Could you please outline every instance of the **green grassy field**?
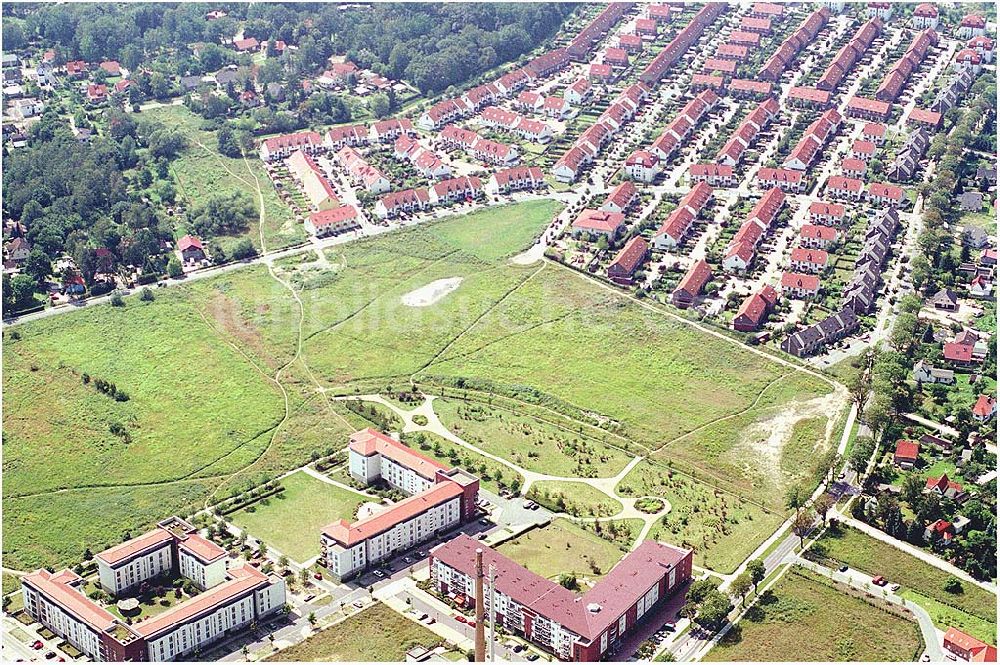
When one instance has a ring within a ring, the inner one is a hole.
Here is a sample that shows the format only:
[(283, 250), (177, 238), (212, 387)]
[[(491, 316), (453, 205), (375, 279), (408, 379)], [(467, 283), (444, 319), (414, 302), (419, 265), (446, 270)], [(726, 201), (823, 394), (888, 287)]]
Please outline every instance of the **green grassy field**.
[[(838, 562), (873, 575), (882, 574), (892, 581), (903, 586), (903, 592), (910, 591), (935, 601), (926, 608), (934, 616), (945, 616), (938, 604), (950, 606), (955, 617), (969, 626), (974, 626), (983, 621), (992, 626), (992, 632), (996, 632), (997, 612), (997, 596), (970, 583), (963, 583), (964, 591), (958, 594), (952, 594), (944, 590), (944, 583), (951, 575), (854, 529), (847, 528), (840, 531), (828, 530), (813, 549), (813, 557), (822, 560)], [(970, 615), (969, 619), (962, 619), (961, 614)], [(914, 600), (919, 603), (921, 599), (915, 595)]]
[(285, 554), (295, 561), (302, 562), (320, 554), (319, 534), (322, 527), (339, 519), (353, 521), (357, 506), (361, 503), (371, 500), (363, 495), (326, 483), (299, 470), (281, 481), (285, 491), (256, 504), (252, 508), (239, 511), (229, 516), (232, 523)]
[[(676, 438), (750, 408), (779, 408), (793, 398), (813, 397), (827, 388), (760, 356), (640, 306), (548, 262), (516, 267), (503, 258), (527, 246), (561, 207), (555, 201), (536, 201), (449, 219), (340, 246), (327, 252), (329, 265), (313, 265), (297, 256), (277, 262), (276, 269), (294, 285), (302, 300), (302, 353), (296, 358), (300, 310), (288, 291), (259, 266), (157, 292), (152, 304), (129, 297), (125, 308), (99, 306), (18, 326), (18, 341), (5, 334), (4, 547), (11, 568), (75, 563), (84, 549), (100, 550), (172, 513), (182, 513), (309, 461), (310, 454), (338, 449), (366, 421), (320, 391), (322, 387), (344, 394), (406, 389), (412, 377), (464, 400), (472, 390), (497, 389), (504, 407), (547, 416), (528, 436), (497, 428), (508, 441), (537, 441), (541, 471), (550, 462), (573, 475), (614, 474), (629, 456), (604, 445), (613, 440), (634, 451), (657, 447), (656, 457), (688, 467), (748, 496), (774, 497), (774, 486), (759, 483), (736, 464), (720, 465), (687, 439)], [(460, 287), (425, 308), (404, 305), (401, 297), (436, 280), (458, 276)], [(119, 403), (83, 383), (83, 372), (114, 383), (130, 397)], [(566, 445), (589, 438), (586, 450), (567, 455)], [(564, 423), (561, 435), (550, 422)]]
[(620, 513), (623, 504), (584, 482), (540, 481), (533, 484), (529, 491), (528, 496), (547, 508), (556, 512), (563, 512), (580, 517), (607, 517)]
[(780, 662), (827, 661), (855, 661), (896, 662), (915, 661), (923, 647), (918, 626), (914, 623), (874, 607), (862, 600), (840, 592), (827, 584), (818, 576), (795, 570), (785, 575), (744, 618), (703, 660), (710, 662), (735, 661)]
[(407, 651), (414, 646), (434, 646), (443, 640), (423, 626), (400, 615), (382, 603), (378, 603), (334, 626), (310, 636), (305, 640), (266, 659), (270, 661), (287, 662), (403, 662)]
[[(258, 206), (257, 180), (263, 195), (265, 217), (264, 238), (266, 248), (270, 250), (304, 241), (306, 234), (301, 224), (295, 221), (292, 211), (278, 196), (257, 155), (248, 155), (247, 160), (225, 156), (218, 152), (217, 132), (201, 130), (202, 119), (180, 104), (149, 109), (136, 115), (136, 119), (152, 119), (168, 127), (179, 130), (188, 140), (189, 144), (179, 157), (171, 163), (171, 172), (175, 181), (179, 199), (194, 207), (213, 194), (244, 193)], [(260, 249), (258, 221), (254, 219), (247, 232), (239, 236), (218, 238), (224, 249), (238, 238), (247, 237)]]
[(436, 399), (434, 409), (443, 424), (463, 439), (492, 454), (504, 457), (525, 469), (561, 476), (608, 477), (616, 475), (631, 458), (624, 452), (588, 436), (501, 408), (451, 399)]
[(500, 489), (498, 481), (502, 480), (506, 487), (519, 490), (523, 483), (523, 477), (512, 468), (506, 465), (485, 457), (432, 433), (424, 432), (404, 434), (403, 441), (430, 457), (447, 465), (453, 465), (462, 467), (480, 475), (481, 487), (497, 494)]
[(669, 542), (695, 550), (695, 564), (724, 573), (732, 573), (744, 559), (779, 526), (783, 519), (783, 513), (765, 510), (759, 506), (738, 496), (718, 490), (704, 483), (658, 464), (643, 461), (630, 471), (615, 490), (624, 496), (653, 496), (662, 498), (670, 503), (670, 511), (650, 529), (647, 538)]
[(567, 519), (559, 518), (544, 527), (533, 529), (501, 544), (497, 549), (501, 553), (541, 576), (555, 580), (563, 573), (575, 573), (580, 577), (595, 578), (607, 573), (623, 556), (622, 551), (615, 545), (591, 532), (585, 531)]

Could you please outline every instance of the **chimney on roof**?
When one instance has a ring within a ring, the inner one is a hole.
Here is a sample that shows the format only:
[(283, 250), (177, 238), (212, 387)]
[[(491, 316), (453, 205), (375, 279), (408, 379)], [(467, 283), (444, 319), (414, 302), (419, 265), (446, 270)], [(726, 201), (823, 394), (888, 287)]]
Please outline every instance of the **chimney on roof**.
[(475, 593), (476, 597), (475, 612), (475, 618), (476, 622), (475, 631), (475, 662), (485, 662), (485, 637), (484, 614), (484, 576), (482, 556), (483, 552), (482, 548), (477, 548), (475, 554)]

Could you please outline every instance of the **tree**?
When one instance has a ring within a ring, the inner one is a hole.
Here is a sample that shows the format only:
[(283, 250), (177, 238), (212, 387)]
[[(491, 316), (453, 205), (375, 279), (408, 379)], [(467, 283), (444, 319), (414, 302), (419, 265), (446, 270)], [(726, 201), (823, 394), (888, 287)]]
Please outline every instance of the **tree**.
[(278, 560), (278, 566), (283, 569), (288, 567), (289, 561), (288, 557), (282, 553)]
[(793, 520), (792, 527), (793, 533), (800, 538), (800, 547), (804, 547), (804, 539), (806, 535), (808, 535), (812, 528), (814, 523), (813, 518), (806, 512), (799, 512)]
[(859, 474), (863, 473), (867, 466), (869, 460), (875, 451), (875, 442), (871, 437), (865, 436), (857, 436), (852, 449), (848, 457), (849, 464)]
[(559, 584), (563, 587), (570, 590), (579, 590), (579, 584), (575, 573), (564, 573), (559, 576)]
[(904, 477), (901, 487), (900, 496), (915, 512), (923, 499), (923, 493), (924, 485), (919, 476), (911, 473)]
[(252, 258), (257, 255), (257, 251), (253, 246), (249, 239), (242, 239), (232, 247), (232, 258), (235, 260), (244, 260)]
[(710, 630), (715, 630), (722, 626), (733, 607), (727, 596), (714, 588), (703, 601), (698, 608), (698, 612), (694, 619), (695, 623), (703, 628)]
[(33, 277), (36, 283), (41, 284), (52, 272), (52, 263), (50, 258), (40, 247), (35, 247), (30, 252), (24, 266), (23, 273)]
[(307, 620), (311, 625), (315, 625), (317, 621), (317, 618), (315, 612), (310, 612), (307, 618)]
[(110, 304), (114, 307), (125, 307), (125, 302), (120, 292), (116, 291), (112, 293), (110, 300)]
[[(33, 299), (36, 286), (36, 281), (31, 276), (23, 274), (19, 274), (10, 279), (10, 288), (11, 304), (16, 307), (23, 307), (31, 303)], [(5, 280), (8, 275), (4, 275)]]
[(824, 524), (825, 526), (828, 512), (832, 509), (836, 502), (833, 496), (827, 493), (823, 493), (815, 502), (813, 508), (823, 524)]
[(151, 289), (144, 287), (140, 293), (140, 300), (146, 302), (152, 302), (154, 299), (154, 295)]
[(758, 558), (751, 560), (747, 563), (746, 570), (749, 573), (754, 586), (754, 591), (757, 592), (758, 584), (766, 578), (766, 568), (763, 559)]
[(945, 591), (951, 594), (959, 594), (965, 592), (961, 581), (957, 578), (953, 576), (949, 576), (946, 580), (943, 586)]
[(786, 491), (786, 507), (793, 509), (798, 513), (805, 504), (808, 499), (808, 495), (805, 489), (799, 485), (793, 485)]
[(852, 375), (847, 384), (848, 389), (853, 402), (857, 405), (859, 411), (863, 411), (866, 402), (871, 389), (871, 384), (870, 379), (865, 369), (861, 369), (853, 375)]
[(176, 257), (172, 257), (167, 264), (167, 272), (170, 278), (177, 279), (183, 276), (183, 269), (181, 263)]
[(746, 595), (754, 585), (751, 575), (745, 571), (736, 577), (733, 581), (730, 587), (731, 592), (741, 599), (741, 604), (745, 607)]

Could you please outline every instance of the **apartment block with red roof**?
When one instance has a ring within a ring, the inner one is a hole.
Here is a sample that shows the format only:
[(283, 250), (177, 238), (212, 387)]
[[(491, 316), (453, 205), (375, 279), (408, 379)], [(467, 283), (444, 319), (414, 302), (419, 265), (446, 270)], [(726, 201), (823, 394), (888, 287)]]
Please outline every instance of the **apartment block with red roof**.
[(772, 285), (766, 285), (757, 292), (749, 296), (744, 300), (732, 322), (733, 329), (742, 332), (752, 332), (758, 330), (764, 323), (778, 301), (778, 292)]
[(351, 523), (342, 519), (323, 528), (321, 533), (322, 563), (340, 580), (352, 578), (365, 570), (371, 565), (417, 545), (474, 517), (480, 480), (458, 468), (450, 468), (412, 449), (384, 433), (369, 428), (352, 434), (349, 444), (349, 470), (351, 477), (365, 484), (382, 481), (410, 496), (384, 510)]
[(198, 535), (196, 528), (176, 516), (159, 522), (154, 530), (104, 551), (96, 556), (102, 586), (116, 594), (132, 588), (143, 581), (168, 573), (181, 574), (205, 591), (162, 613), (129, 626), (83, 593), (84, 580), (69, 569), (55, 573), (40, 569), (21, 578), (26, 613), (96, 661), (165, 661), (184, 658), (280, 610), (285, 605), (285, 587), (283, 579), (266, 575), (249, 566), (226, 570), (227, 554), (222, 548)]
[(475, 562), (477, 549), (482, 551), (483, 566), (497, 571), (492, 593), (485, 598), (484, 613), (511, 634), (520, 636), (564, 661), (593, 662), (612, 658), (616, 644), (627, 636), (648, 613), (667, 599), (685, 591), (691, 578), (692, 551), (648, 540), (626, 556), (594, 586), (582, 594), (564, 588), (557, 583), (540, 576), (467, 535), (462, 535), (431, 550), (430, 569), (432, 588), (442, 595), (460, 595), (465, 598), (465, 606), (474, 606)]

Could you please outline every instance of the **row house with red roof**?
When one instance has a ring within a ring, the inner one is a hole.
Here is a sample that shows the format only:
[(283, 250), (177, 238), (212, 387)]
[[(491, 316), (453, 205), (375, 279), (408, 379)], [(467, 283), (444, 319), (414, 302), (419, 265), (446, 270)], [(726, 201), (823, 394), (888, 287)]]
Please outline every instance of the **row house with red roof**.
[(977, 75), (981, 72), (983, 64), (983, 58), (977, 50), (972, 48), (964, 48), (957, 53), (952, 64), (952, 68), (957, 71), (970, 71), (973, 75)]
[(754, 332), (761, 328), (776, 305), (779, 298), (777, 290), (772, 285), (765, 285), (756, 292), (748, 296), (741, 304), (732, 322), (733, 329), (740, 332)]
[(571, 226), (573, 235), (578, 236), (586, 234), (603, 235), (610, 239), (614, 239), (625, 227), (625, 215), (620, 212), (592, 209), (583, 209)]
[(414, 137), (415, 133), (411, 119), (406, 118), (400, 119), (389, 119), (375, 122), (371, 130), (372, 138), (379, 143), (386, 143), (390, 141), (394, 141), (401, 136), (405, 135)]
[(629, 285), (633, 283), (633, 277), (639, 268), (649, 255), (649, 244), (640, 236), (635, 236), (629, 240), (608, 266), (607, 273), (609, 280), (621, 285)]
[(461, 118), (473, 110), (462, 98), (453, 98), (439, 101), (423, 112), (417, 121), (417, 126), (428, 131), (437, 130), (449, 123)]
[(840, 234), (836, 229), (828, 226), (811, 224), (806, 224), (801, 227), (799, 234), (799, 243), (801, 247), (808, 248), (824, 249), (836, 242)]
[(426, 188), (413, 188), (384, 194), (375, 205), (374, 212), (381, 220), (395, 217), (401, 214), (424, 210), (430, 206), (429, 194)]
[(672, 294), (671, 301), (674, 306), (682, 309), (686, 309), (695, 303), (698, 297), (703, 291), (705, 286), (712, 277), (712, 268), (704, 259), (693, 262)]
[(577, 34), (565, 49), (570, 58), (581, 62), (596, 44), (608, 34), (611, 30), (634, 5), (634, 2), (614, 2), (609, 4)]
[(758, 188), (763, 189), (780, 188), (782, 191), (790, 193), (800, 193), (804, 191), (805, 185), (803, 174), (801, 171), (782, 168), (772, 168), (766, 167), (758, 170), (755, 177)]
[(405, 135), (398, 137), (394, 143), (394, 155), (396, 159), (409, 161), (423, 177), (431, 180), (451, 177), (451, 168), (434, 152), (423, 147), (415, 138)]
[(459, 148), (475, 158), (488, 164), (506, 166), (516, 163), (520, 157), (517, 147), (509, 144), (505, 144), (480, 137), (476, 132), (453, 125), (447, 125), (438, 136), (438, 141), (449, 147)]
[(877, 18), (872, 18), (860, 27), (850, 41), (841, 48), (816, 85), (818, 89), (826, 91), (834, 91), (858, 62), (863, 58), (865, 52), (869, 49), (876, 38), (882, 33), (883, 23)]
[(540, 143), (545, 143), (552, 139), (552, 131), (548, 124), (541, 121), (528, 118), (516, 112), (492, 106), (484, 109), (480, 117), (481, 123), (487, 126), (517, 134), (528, 140)]
[(720, 150), (716, 158), (716, 162), (734, 167), (738, 165), (744, 153), (750, 146), (759, 134), (773, 119), (778, 113), (778, 101), (770, 96), (747, 115), (730, 138)]
[(318, 238), (330, 237), (360, 227), (358, 210), (353, 205), (342, 205), (338, 207), (311, 213), (304, 223), (304, 227), (309, 234)]
[(904, 54), (889, 71), (883, 79), (875, 94), (875, 100), (887, 102), (894, 102), (900, 95), (906, 82), (924, 59), (930, 47), (938, 44), (938, 34), (932, 29), (928, 28), (922, 31), (915, 36)]
[(619, 48), (632, 55), (638, 54), (643, 51), (643, 40), (641, 36), (642, 35), (630, 33), (631, 34), (622, 34), (618, 35), (617, 43)]
[(957, 657), (969, 662), (997, 662), (997, 650), (996, 646), (988, 644), (953, 627), (949, 627), (943, 638), (943, 648)]
[[(719, 96), (713, 90), (704, 90), (686, 104), (650, 146), (650, 150), (662, 161), (668, 160), (678, 148), (682, 146), (690, 136), (694, 130), (710, 111), (714, 109), (720, 100)], [(718, 173), (707, 172), (691, 178), (699, 177), (712, 178), (711, 185), (722, 181), (718, 179), (727, 177)], [(719, 186), (732, 186), (736, 184), (731, 172), (728, 177), (733, 183)], [(693, 172), (700, 172), (704, 169), (693, 169)]]
[(723, 269), (732, 272), (744, 272), (748, 270), (754, 258), (757, 247), (775, 221), (785, 202), (785, 193), (779, 188), (775, 187), (765, 193), (750, 212), (738, 231), (730, 241), (722, 262)]
[(351, 434), (348, 446), (348, 469), (352, 478), (365, 485), (381, 481), (405, 494), (406, 498), (375, 514), (352, 523), (343, 519), (323, 527), (320, 538), (322, 550), (321, 563), (339, 580), (352, 579), (372, 565), (412, 548), (474, 517), (479, 486), (478, 478), (458, 468), (450, 468), (412, 449), (384, 433), (370, 428)]
[(980, 56), (984, 64), (992, 63), (994, 51), (994, 40), (985, 36), (978, 36), (972, 38), (967, 42), (966, 47), (976, 51)]
[(702, 164), (692, 164), (689, 169), (689, 178), (692, 183), (706, 183), (713, 187), (735, 187), (738, 181), (737, 177), (732, 166), (723, 164), (706, 163)]
[(980, 37), (985, 35), (986, 25), (986, 20), (982, 15), (976, 14), (968, 14), (962, 20), (956, 31), (956, 36), (962, 39), (970, 39), (976, 37)]
[(850, 158), (859, 160), (867, 163), (874, 157), (876, 150), (876, 144), (870, 141), (860, 139), (853, 141), (849, 154)]
[(370, 141), (370, 132), (368, 127), (359, 123), (358, 125), (348, 125), (332, 128), (324, 135), (323, 144), (326, 149), (336, 151), (343, 147), (348, 146), (355, 147), (368, 145)]
[(340, 205), (338, 196), (322, 171), (311, 156), (300, 150), (296, 150), (286, 162), (288, 169), (313, 210), (326, 210)]
[(734, 78), (729, 83), (727, 89), (730, 96), (739, 99), (764, 99), (772, 95), (773, 84), (769, 82)]
[(810, 224), (828, 226), (839, 226), (844, 223), (845, 213), (845, 207), (840, 204), (817, 201), (810, 204), (808, 210)]
[(482, 180), (475, 176), (461, 176), (443, 180), (433, 185), (429, 191), (430, 202), (434, 205), (443, 205), (459, 201), (470, 201), (476, 198), (483, 192)]
[(832, 198), (840, 200), (859, 201), (862, 199), (864, 192), (864, 183), (858, 179), (835, 175), (828, 178), (825, 189), (826, 195)]
[(796, 146), (784, 161), (784, 166), (789, 169), (804, 171), (812, 164), (820, 153), (823, 147), (837, 132), (841, 124), (842, 119), (837, 109), (830, 109), (808, 126), (804, 134)]
[(650, 151), (644, 150), (636, 150), (625, 161), (624, 168), (626, 175), (633, 180), (646, 183), (650, 183), (654, 181), (657, 176), (661, 171), (661, 166), (659, 157)]
[(800, 108), (817, 109), (825, 109), (829, 107), (831, 102), (831, 93), (825, 90), (813, 87), (803, 86), (794, 86), (788, 91), (787, 98), (789, 106)]
[(863, 160), (849, 157), (842, 160), (840, 165), (841, 173), (848, 178), (863, 179), (867, 171), (867, 163)]
[(881, 122), (885, 122), (889, 117), (891, 109), (891, 104), (887, 101), (875, 100), (857, 96), (853, 96), (848, 101), (846, 110), (849, 117)]
[(705, 182), (695, 184), (681, 200), (676, 208), (670, 212), (662, 224), (653, 235), (653, 247), (658, 250), (669, 250), (674, 249), (681, 245), (689, 234), (690, 229), (694, 222), (706, 208), (713, 195), (712, 187)]
[(779, 81), (783, 73), (794, 61), (803, 48), (814, 40), (829, 20), (830, 14), (829, 9), (821, 8), (810, 14), (794, 32), (784, 40), (777, 50), (766, 62), (758, 73), (758, 79), (772, 81)]
[(371, 194), (380, 194), (391, 190), (391, 184), (387, 177), (379, 170), (368, 163), (354, 148), (344, 147), (336, 153), (336, 159), (355, 185), (361, 186)]
[(692, 552), (655, 541), (647, 541), (628, 554), (593, 586), (581, 595), (531, 571), (472, 537), (463, 534), (431, 550), (429, 566), (432, 591), (441, 595), (460, 599), (463, 607), (475, 607), (477, 557), (481, 557), (483, 569), (495, 571), (495, 583), (490, 586), (484, 599), (484, 615), (507, 633), (523, 638), (564, 662), (595, 662), (612, 658), (616, 646), (631, 635), (637, 626), (659, 610), (666, 601), (687, 589), (692, 569)]
[(885, 205), (897, 206), (901, 205), (905, 197), (904, 189), (898, 186), (886, 183), (869, 183), (867, 190), (867, 197), (870, 202)]
[(790, 257), (790, 266), (793, 271), (805, 273), (822, 273), (827, 267), (829, 263), (829, 256), (826, 251), (818, 249), (810, 249), (802, 247), (797, 247), (792, 249)]
[(707, 28), (719, 18), (728, 8), (725, 3), (705, 3), (692, 19), (650, 62), (640, 74), (640, 80), (648, 85), (655, 85), (671, 70), (693, 44), (699, 40)]
[(609, 194), (599, 209), (611, 212), (622, 213), (626, 212), (638, 200), (638, 191), (634, 185), (629, 181), (625, 181), (616, 186)]
[(286, 158), (299, 149), (311, 155), (323, 150), (323, 140), (319, 133), (309, 131), (278, 136), (266, 139), (260, 144), (260, 159), (265, 162), (271, 162)]
[(499, 170), (492, 174), (486, 183), (486, 191), (491, 194), (498, 195), (515, 191), (539, 189), (545, 187), (544, 174), (540, 167), (519, 166)]

